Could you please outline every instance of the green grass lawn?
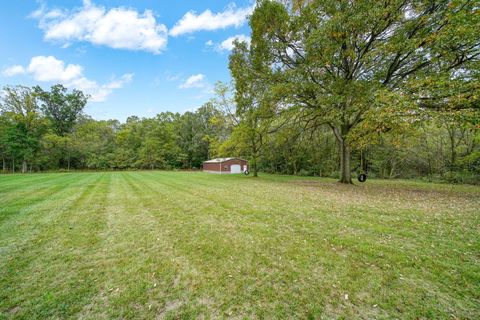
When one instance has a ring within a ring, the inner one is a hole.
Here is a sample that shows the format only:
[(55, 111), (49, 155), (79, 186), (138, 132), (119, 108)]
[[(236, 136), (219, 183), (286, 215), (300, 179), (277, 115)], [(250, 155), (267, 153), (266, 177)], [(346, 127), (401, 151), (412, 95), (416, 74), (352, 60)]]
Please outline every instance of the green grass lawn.
[(14, 175), (0, 176), (0, 318), (86, 318), (91, 319), (114, 318), (207, 318), (327, 318), (408, 318), (480, 319), (480, 188), (404, 181), (368, 181), (365, 185), (349, 186), (337, 184), (334, 180), (263, 175), (259, 178), (198, 173), (158, 172), (114, 172)]

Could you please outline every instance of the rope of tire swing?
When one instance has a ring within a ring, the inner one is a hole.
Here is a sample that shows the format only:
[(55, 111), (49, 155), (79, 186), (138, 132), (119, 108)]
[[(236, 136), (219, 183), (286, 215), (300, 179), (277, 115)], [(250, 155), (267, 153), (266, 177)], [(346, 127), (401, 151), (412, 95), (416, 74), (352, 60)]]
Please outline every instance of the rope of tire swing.
[(364, 150), (361, 150), (360, 155), (360, 171), (357, 177), (358, 181), (362, 183), (363, 183), (367, 180), (368, 166), (368, 162), (365, 158), (365, 154)]

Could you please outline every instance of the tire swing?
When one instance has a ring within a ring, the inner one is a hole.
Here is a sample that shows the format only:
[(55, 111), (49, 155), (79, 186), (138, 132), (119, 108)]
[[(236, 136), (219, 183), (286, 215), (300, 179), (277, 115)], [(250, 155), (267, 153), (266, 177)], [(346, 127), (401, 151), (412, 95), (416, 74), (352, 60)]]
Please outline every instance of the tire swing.
[(360, 173), (357, 178), (359, 182), (363, 183), (364, 182), (367, 180), (367, 175), (364, 173)]
[(249, 175), (249, 170), (245, 170), (243, 173), (246, 175)]
[(362, 183), (366, 182), (367, 178), (367, 174), (368, 170), (367, 161), (365, 160), (364, 153), (365, 152), (361, 151), (360, 156), (360, 172), (357, 177), (358, 181)]

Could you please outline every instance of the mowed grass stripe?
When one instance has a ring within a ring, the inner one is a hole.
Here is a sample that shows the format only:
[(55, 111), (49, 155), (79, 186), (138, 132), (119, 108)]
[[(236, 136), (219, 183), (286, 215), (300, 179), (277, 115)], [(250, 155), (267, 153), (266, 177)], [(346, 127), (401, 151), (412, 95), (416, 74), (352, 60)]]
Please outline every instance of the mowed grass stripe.
[[(216, 314), (228, 314), (229, 304), (224, 302), (225, 298), (224, 292), (231, 292), (232, 277), (235, 272), (232, 256), (234, 249), (231, 242), (232, 232), (228, 232), (223, 226), (229, 227), (220, 220), (219, 211), (224, 211), (223, 207), (212, 207), (210, 200), (203, 200), (196, 195), (192, 195), (190, 191), (184, 188), (172, 188), (171, 175), (148, 175), (147, 179), (143, 174), (141, 178), (136, 177), (136, 184), (144, 185), (145, 200), (152, 202), (163, 197), (163, 190), (170, 190), (169, 194), (165, 194), (167, 201), (174, 201), (175, 215), (170, 215), (168, 220), (164, 221), (164, 215), (160, 213), (154, 216), (162, 220), (164, 229), (166, 229), (174, 248), (174, 257), (178, 270), (177, 289), (170, 297), (170, 302), (166, 303), (164, 309), (169, 309), (168, 306), (176, 306), (169, 312), (173, 313)], [(191, 190), (195, 190), (196, 184), (191, 184)], [(178, 292), (178, 287), (184, 289)], [(239, 295), (235, 299), (241, 300)], [(207, 216), (205, 209), (209, 211)]]
[[(47, 210), (37, 207), (28, 227), (32, 232), (22, 232), (27, 238), (22, 245), (12, 252), (7, 252), (5, 264), (2, 275), (3, 294), (24, 297), (19, 301), (13, 301), (14, 305), (2, 306), (4, 310), (14, 310), (18, 316), (34, 317), (64, 316), (75, 313), (79, 307), (78, 300), (88, 301), (88, 293), (93, 287), (87, 273), (82, 270), (82, 264), (77, 262), (83, 259), (87, 249), (93, 250), (96, 242), (91, 240), (95, 233), (94, 225), (98, 226), (97, 222), (91, 224), (96, 218), (99, 192), (103, 187), (101, 181), (109, 178), (105, 176), (89, 174), (77, 177), (77, 182), (69, 185), (60, 193), (56, 194), (50, 201), (55, 204), (55, 210)], [(28, 281), (28, 285), (19, 287), (14, 285), (23, 281)], [(83, 214), (88, 215), (88, 219), (76, 217)], [(76, 235), (75, 229), (84, 229)], [(89, 227), (80, 225), (87, 223)], [(22, 304), (22, 308), (17, 307)]]
[[(107, 312), (108, 317), (116, 318), (133, 317), (150, 317), (164, 313), (177, 299), (176, 294), (170, 295), (178, 272), (176, 268), (175, 257), (170, 237), (166, 236), (168, 232), (168, 225), (160, 223), (154, 216), (161, 216), (169, 213), (172, 207), (165, 201), (166, 197), (157, 197), (153, 198), (155, 206), (153, 206), (151, 194), (148, 189), (140, 187), (131, 177), (129, 173), (120, 173), (113, 175), (116, 186), (115, 193), (111, 193), (109, 201), (116, 204), (108, 210), (109, 231), (105, 234), (105, 238), (109, 245), (109, 251), (104, 253), (108, 260), (106, 281), (103, 286), (105, 291), (95, 297), (87, 310), (83, 311), (81, 315), (89, 317), (102, 311)], [(105, 311), (105, 305), (107, 301), (110, 308)], [(133, 305), (128, 301), (136, 301)], [(166, 195), (169, 190), (164, 190)]]
[(0, 175), (0, 198), (5, 194), (9, 194), (10, 195), (14, 194), (13, 191), (20, 190), (37, 189), (39, 185), (51, 184), (51, 182), (60, 181), (71, 175), (71, 174), (66, 173), (64, 174), (59, 174), (55, 175), (47, 174), (28, 174), (24, 175), (20, 174), (6, 175)]
[[(18, 215), (33, 211), (29, 209), (44, 201), (51, 201), (51, 199), (55, 198), (55, 194), (69, 188), (70, 184), (75, 183), (78, 185), (83, 185), (83, 180), (86, 176), (79, 177), (73, 174), (71, 175), (66, 175), (49, 178), (48, 176), (44, 176), (42, 180), (23, 185), (23, 188), (14, 188), (1, 195), (0, 200), (2, 205), (0, 208), (0, 224), (3, 220), (11, 218), (12, 213), (17, 220)], [(22, 186), (20, 182), (18, 186)]]
[[(343, 223), (352, 225), (352, 217), (348, 211), (337, 215), (332, 215), (331, 212), (326, 217), (337, 223), (329, 224), (333, 228), (327, 228), (324, 230), (327, 241), (334, 250), (341, 251), (343, 255), (351, 255), (356, 253), (360, 257), (367, 255), (372, 260), (372, 264), (379, 259), (384, 260), (392, 259), (389, 261), (399, 265), (413, 265), (416, 263), (410, 259), (417, 249), (413, 248), (410, 252), (403, 246), (405, 243), (405, 238), (398, 238), (397, 242), (388, 240), (385, 235), (398, 233), (399, 229), (396, 225), (386, 228), (383, 233), (375, 232), (369, 234), (365, 237), (365, 232), (359, 234), (350, 235), (351, 229), (339, 228)], [(386, 274), (382, 284), (389, 295), (394, 296), (395, 288), (399, 285), (403, 287), (414, 285), (416, 289), (421, 292), (426, 292), (425, 284), (412, 281), (412, 284), (405, 284), (408, 282), (401, 281), (399, 274), (394, 272), (388, 272), (390, 268), (398, 265), (389, 266), (388, 264), (380, 271)], [(356, 230), (363, 230), (363, 225), (361, 216), (370, 218), (372, 221), (378, 218), (377, 212), (384, 210), (393, 210), (390, 202), (386, 201), (383, 208), (378, 208), (372, 213), (367, 210), (361, 210), (355, 218), (357, 225)], [(430, 243), (422, 249), (427, 249), (415, 252), (420, 256), (425, 255), (427, 256), (422, 258), (424, 262), (437, 262), (441, 263), (442, 260), (438, 260), (438, 256), (431, 256)], [(379, 271), (378, 266), (370, 267), (370, 263), (366, 262), (362, 270), (367, 270), (372, 269), (374, 273)], [(402, 297), (399, 299), (394, 299), (392, 303), (396, 303), (406, 298)], [(410, 241), (416, 238), (414, 233), (410, 233)], [(409, 221), (408, 217), (402, 218), (397, 221), (401, 221)], [(411, 228), (408, 224), (399, 230)], [(285, 199), (289, 199), (287, 194), (281, 196)], [(331, 262), (336, 260), (330, 257), (327, 261)], [(355, 272), (350, 272), (350, 277), (355, 276)], [(368, 279), (368, 277), (363, 277), (360, 275), (359, 279)], [(292, 221), (292, 217), (287, 214), (286, 216)], [(444, 287), (443, 291), (451, 289), (447, 287)], [(160, 179), (164, 184), (166, 179)], [(377, 245), (372, 247), (371, 242)], [(387, 220), (385, 226), (390, 224)], [(189, 192), (184, 188), (184, 192)], [(470, 264), (467, 269), (472, 267)], [(310, 239), (314, 241), (319, 239)], [(442, 276), (442, 272), (438, 275)], [(243, 205), (240, 202), (239, 206)], [(356, 270), (359, 267), (355, 266)], [(421, 253), (425, 251), (425, 254)], [(309, 225), (314, 226), (314, 224)], [(433, 280), (438, 281), (438, 279)]]
[[(45, 215), (37, 231), (45, 235), (26, 236), (27, 246), (11, 228), (4, 228), (5, 238), (21, 248), (15, 255), (16, 263), (7, 262), (20, 273), (5, 276), (12, 288), (0, 303), (2, 315), (7, 318), (44, 317), (69, 318), (301, 318), (444, 318), (454, 316), (458, 318), (477, 318), (480, 287), (478, 256), (479, 189), (441, 186), (402, 182), (398, 185), (374, 180), (364, 186), (346, 187), (327, 179), (263, 176), (257, 180), (250, 177), (169, 172), (114, 172), (98, 174), (76, 174), (81, 183), (73, 182), (66, 186), (67, 193), (55, 192), (21, 216), (22, 223), (29, 223), (27, 216)], [(65, 196), (71, 200), (62, 211), (56, 207)], [(33, 221), (21, 231), (33, 230), (37, 222)], [(49, 218), (48, 207), (54, 208), (54, 218)], [(77, 188), (83, 195), (71, 197)]]
[(25, 188), (29, 186), (31, 182), (40, 181), (46, 181), (46, 178), (56, 178), (60, 179), (62, 176), (61, 174), (53, 176), (50, 174), (13, 174), (9, 175), (0, 175), (0, 194), (14, 190), (13, 186), (14, 188)]
[[(62, 210), (74, 199), (78, 196), (77, 192), (88, 189), (89, 185), (86, 181), (91, 180), (93, 183), (96, 178), (92, 175), (83, 175), (81, 176), (71, 175), (69, 176), (64, 176), (59, 180), (52, 179), (41, 191), (31, 193), (24, 195), (22, 199), (11, 203), (5, 202), (0, 215), (0, 244), (4, 241), (4, 237), (11, 235), (14, 230), (13, 236), (22, 235), (21, 239), (28, 239), (27, 235), (38, 230), (38, 225), (48, 225), (55, 214)], [(12, 193), (17, 193), (13, 190)]]
[[(288, 266), (283, 265), (281, 260), (276, 259), (289, 252), (301, 252), (304, 245), (304, 238), (296, 239), (292, 244), (284, 241), (289, 238), (289, 234), (282, 235), (283, 229), (277, 228), (275, 214), (269, 215), (263, 214), (264, 222), (261, 226), (260, 234), (264, 234), (260, 240), (244, 235), (249, 232), (259, 234), (258, 228), (250, 229), (245, 233), (241, 230), (243, 224), (247, 224), (248, 215), (238, 214), (234, 209), (224, 214), (224, 210), (208, 212), (209, 219), (205, 220), (205, 214), (202, 210), (202, 203), (197, 195), (190, 195), (186, 188), (176, 188), (183, 191), (182, 197), (183, 201), (179, 203), (180, 208), (184, 207), (193, 208), (188, 199), (192, 198), (197, 205), (198, 214), (193, 214), (189, 216), (193, 221), (194, 228), (179, 238), (186, 239), (178, 244), (182, 246), (182, 251), (196, 258), (202, 275), (207, 276), (206, 283), (217, 283), (216, 287), (223, 287), (231, 291), (232, 278), (234, 274), (254, 274), (250, 279), (244, 278), (242, 282), (251, 282), (250, 287), (254, 288), (259, 286), (264, 295), (270, 300), (272, 294), (278, 295), (275, 285), (271, 285), (271, 274), (278, 278), (278, 273), (282, 273)], [(243, 295), (246, 300), (241, 312), (248, 312), (255, 309), (254, 304), (262, 303), (257, 295), (246, 295), (241, 286), (236, 288), (237, 292), (234, 299), (238, 299)], [(282, 310), (289, 302), (291, 297), (287, 296), (283, 300), (284, 305), (278, 302), (278, 306), (270, 306)], [(312, 248), (313, 250), (332, 251), (322, 242), (318, 242), (319, 248)], [(174, 184), (168, 179), (156, 177), (164, 185), (168, 180), (170, 185)], [(145, 183), (149, 184), (150, 179), (142, 179)], [(284, 284), (288, 279), (277, 281)], [(303, 270), (297, 270), (296, 274), (301, 274)], [(226, 263), (223, 267), (216, 262)], [(312, 240), (309, 245), (316, 245)], [(241, 207), (244, 203), (235, 204)], [(219, 260), (223, 257), (229, 257), (227, 259)], [(150, 184), (148, 190), (154, 187)], [(260, 279), (265, 280), (262, 285)], [(306, 305), (311, 303), (305, 300)], [(269, 252), (270, 256), (263, 253)], [(192, 185), (192, 191), (196, 186)], [(272, 273), (272, 269), (278, 271)], [(207, 264), (210, 260), (211, 265)]]

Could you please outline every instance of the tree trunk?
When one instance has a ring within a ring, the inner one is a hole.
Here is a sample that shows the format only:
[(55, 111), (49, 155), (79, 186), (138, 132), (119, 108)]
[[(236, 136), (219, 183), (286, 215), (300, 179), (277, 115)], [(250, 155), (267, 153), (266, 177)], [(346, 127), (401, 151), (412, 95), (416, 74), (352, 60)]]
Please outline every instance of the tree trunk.
[(23, 160), (22, 163), (22, 173), (26, 173), (27, 171), (27, 164), (26, 160)]
[(5, 172), (6, 172), (7, 168), (7, 166), (6, 161), (4, 156), (2, 156), (2, 171)]
[(449, 129), (450, 147), (450, 169), (453, 170), (455, 165), (456, 159), (456, 149), (455, 136), (455, 132), (454, 130), (450, 131)]
[(340, 170), (341, 168), (340, 180), (339, 182), (347, 184), (352, 184), (351, 174), (350, 159), (351, 155), (350, 153), (350, 149), (344, 139), (340, 144)]
[(256, 156), (254, 159), (253, 157), (252, 165), (253, 173), (253, 177), (258, 177), (258, 170)]
[(12, 172), (15, 173), (15, 159), (13, 156), (12, 161)]
[(252, 163), (253, 173), (253, 177), (258, 177), (258, 172), (257, 161), (258, 153), (257, 146), (256, 142), (254, 138), (251, 139), (252, 145)]
[(350, 148), (347, 143), (346, 138), (348, 131), (345, 129), (340, 130), (339, 128), (332, 127), (336, 139), (339, 144), (340, 148), (340, 178), (339, 182), (346, 184), (352, 184), (351, 173), (350, 161), (351, 155)]
[(389, 179), (391, 179), (395, 178), (396, 174), (395, 175), (396, 167), (396, 161), (392, 161), (391, 166), (389, 177)]

